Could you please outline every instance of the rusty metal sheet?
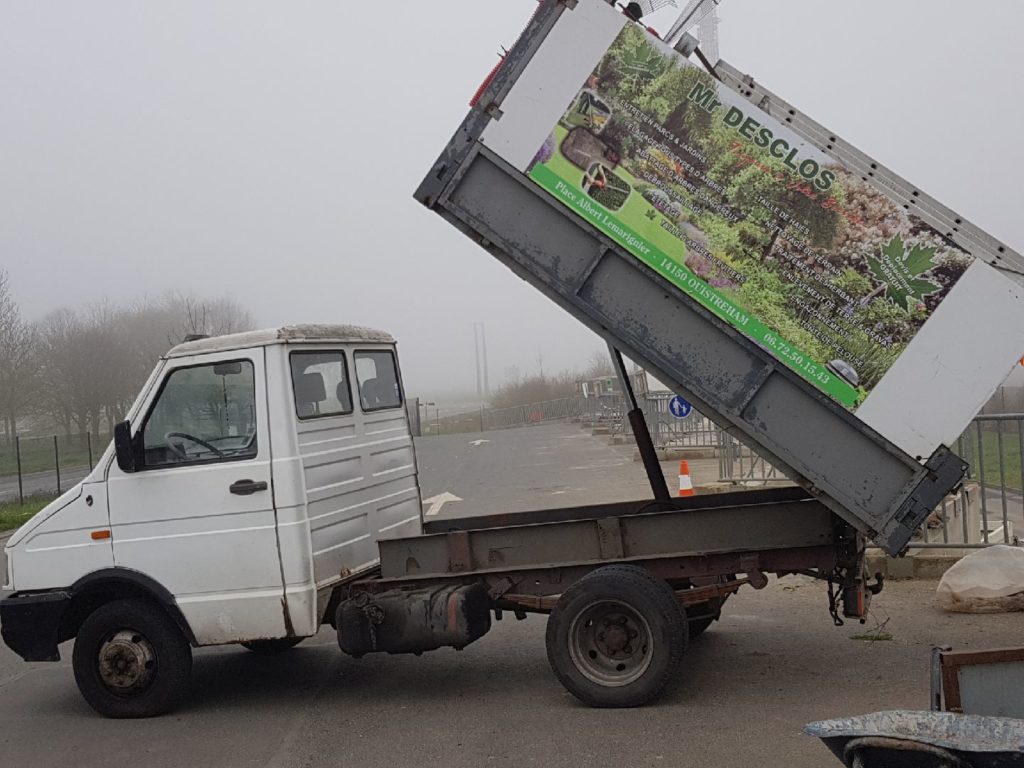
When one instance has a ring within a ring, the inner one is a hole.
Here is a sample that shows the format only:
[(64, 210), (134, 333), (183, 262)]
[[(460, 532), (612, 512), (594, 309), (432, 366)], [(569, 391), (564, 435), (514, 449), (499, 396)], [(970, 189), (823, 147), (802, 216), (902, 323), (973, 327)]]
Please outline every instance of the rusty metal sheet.
[[(437, 534), (380, 542), (382, 578), (418, 578), (470, 573), (504, 573), (527, 569), (559, 567), (607, 562), (617, 543), (606, 538), (603, 544), (601, 520), (579, 520)], [(621, 533), (621, 555), (614, 560), (637, 561), (739, 552), (832, 545), (835, 541), (836, 517), (816, 500), (745, 507), (656, 513), (617, 519)]]

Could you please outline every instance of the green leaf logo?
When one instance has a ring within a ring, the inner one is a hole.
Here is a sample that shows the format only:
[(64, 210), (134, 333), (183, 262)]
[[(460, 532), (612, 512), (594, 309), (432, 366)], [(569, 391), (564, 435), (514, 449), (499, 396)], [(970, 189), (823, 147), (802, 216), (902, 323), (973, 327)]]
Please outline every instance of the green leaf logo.
[(622, 60), (622, 68), (628, 73), (642, 75), (652, 75), (658, 72), (662, 63), (659, 53), (648, 45), (641, 44), (625, 50)]
[(619, 68), (624, 82), (634, 89), (640, 87), (642, 81), (655, 78), (665, 69), (665, 60), (656, 49), (645, 43), (638, 43), (633, 46), (624, 49), (620, 59), (620, 64)]
[(876, 280), (885, 285), (885, 297), (897, 306), (909, 312), (927, 296), (939, 291), (942, 287), (933, 280), (920, 276), (934, 267), (935, 248), (924, 248), (917, 245), (907, 248), (901, 237), (897, 235), (881, 249), (878, 257), (868, 257), (869, 269)]

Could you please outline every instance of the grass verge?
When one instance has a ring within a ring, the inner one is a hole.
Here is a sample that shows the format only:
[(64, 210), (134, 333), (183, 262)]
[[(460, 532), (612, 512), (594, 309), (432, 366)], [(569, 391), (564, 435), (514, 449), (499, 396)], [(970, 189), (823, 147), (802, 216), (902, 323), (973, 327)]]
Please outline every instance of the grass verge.
[(42, 494), (26, 497), (24, 506), (17, 501), (0, 501), (0, 533), (18, 528), (37, 512), (53, 500), (57, 496), (48, 494)]

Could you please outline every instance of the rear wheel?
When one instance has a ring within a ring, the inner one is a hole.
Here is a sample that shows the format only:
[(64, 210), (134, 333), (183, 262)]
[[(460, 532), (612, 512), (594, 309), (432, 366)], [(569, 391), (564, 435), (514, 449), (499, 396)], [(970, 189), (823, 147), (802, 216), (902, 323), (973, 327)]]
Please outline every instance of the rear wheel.
[(686, 618), (669, 585), (643, 569), (632, 566), (611, 566), (592, 572), (571, 586), (561, 597), (549, 617), (546, 636), (548, 658), (554, 672), (565, 688), (585, 704), (598, 707), (631, 707), (643, 705), (657, 697), (676, 673), (687, 644)]
[(304, 638), (300, 637), (288, 637), (284, 638), (259, 640), (250, 641), (241, 643), (243, 647), (259, 655), (271, 656), (278, 655), (287, 651), (301, 643)]
[(73, 666), (76, 682), (82, 695), (92, 708), (104, 716), (114, 718), (136, 718), (156, 716), (168, 712), (180, 703), (187, 691), (192, 662), (191, 649), (187, 640), (173, 621), (161, 608), (145, 600), (132, 599), (114, 601), (101, 606), (86, 618), (78, 631), (73, 652)]

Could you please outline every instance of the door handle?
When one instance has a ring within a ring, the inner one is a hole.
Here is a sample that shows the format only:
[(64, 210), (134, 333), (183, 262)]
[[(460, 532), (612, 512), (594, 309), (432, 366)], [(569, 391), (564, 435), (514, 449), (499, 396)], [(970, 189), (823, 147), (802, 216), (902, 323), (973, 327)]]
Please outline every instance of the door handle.
[(230, 485), (229, 490), (232, 494), (239, 495), (250, 495), (257, 492), (269, 490), (267, 481), (255, 481), (247, 479), (237, 481)]

